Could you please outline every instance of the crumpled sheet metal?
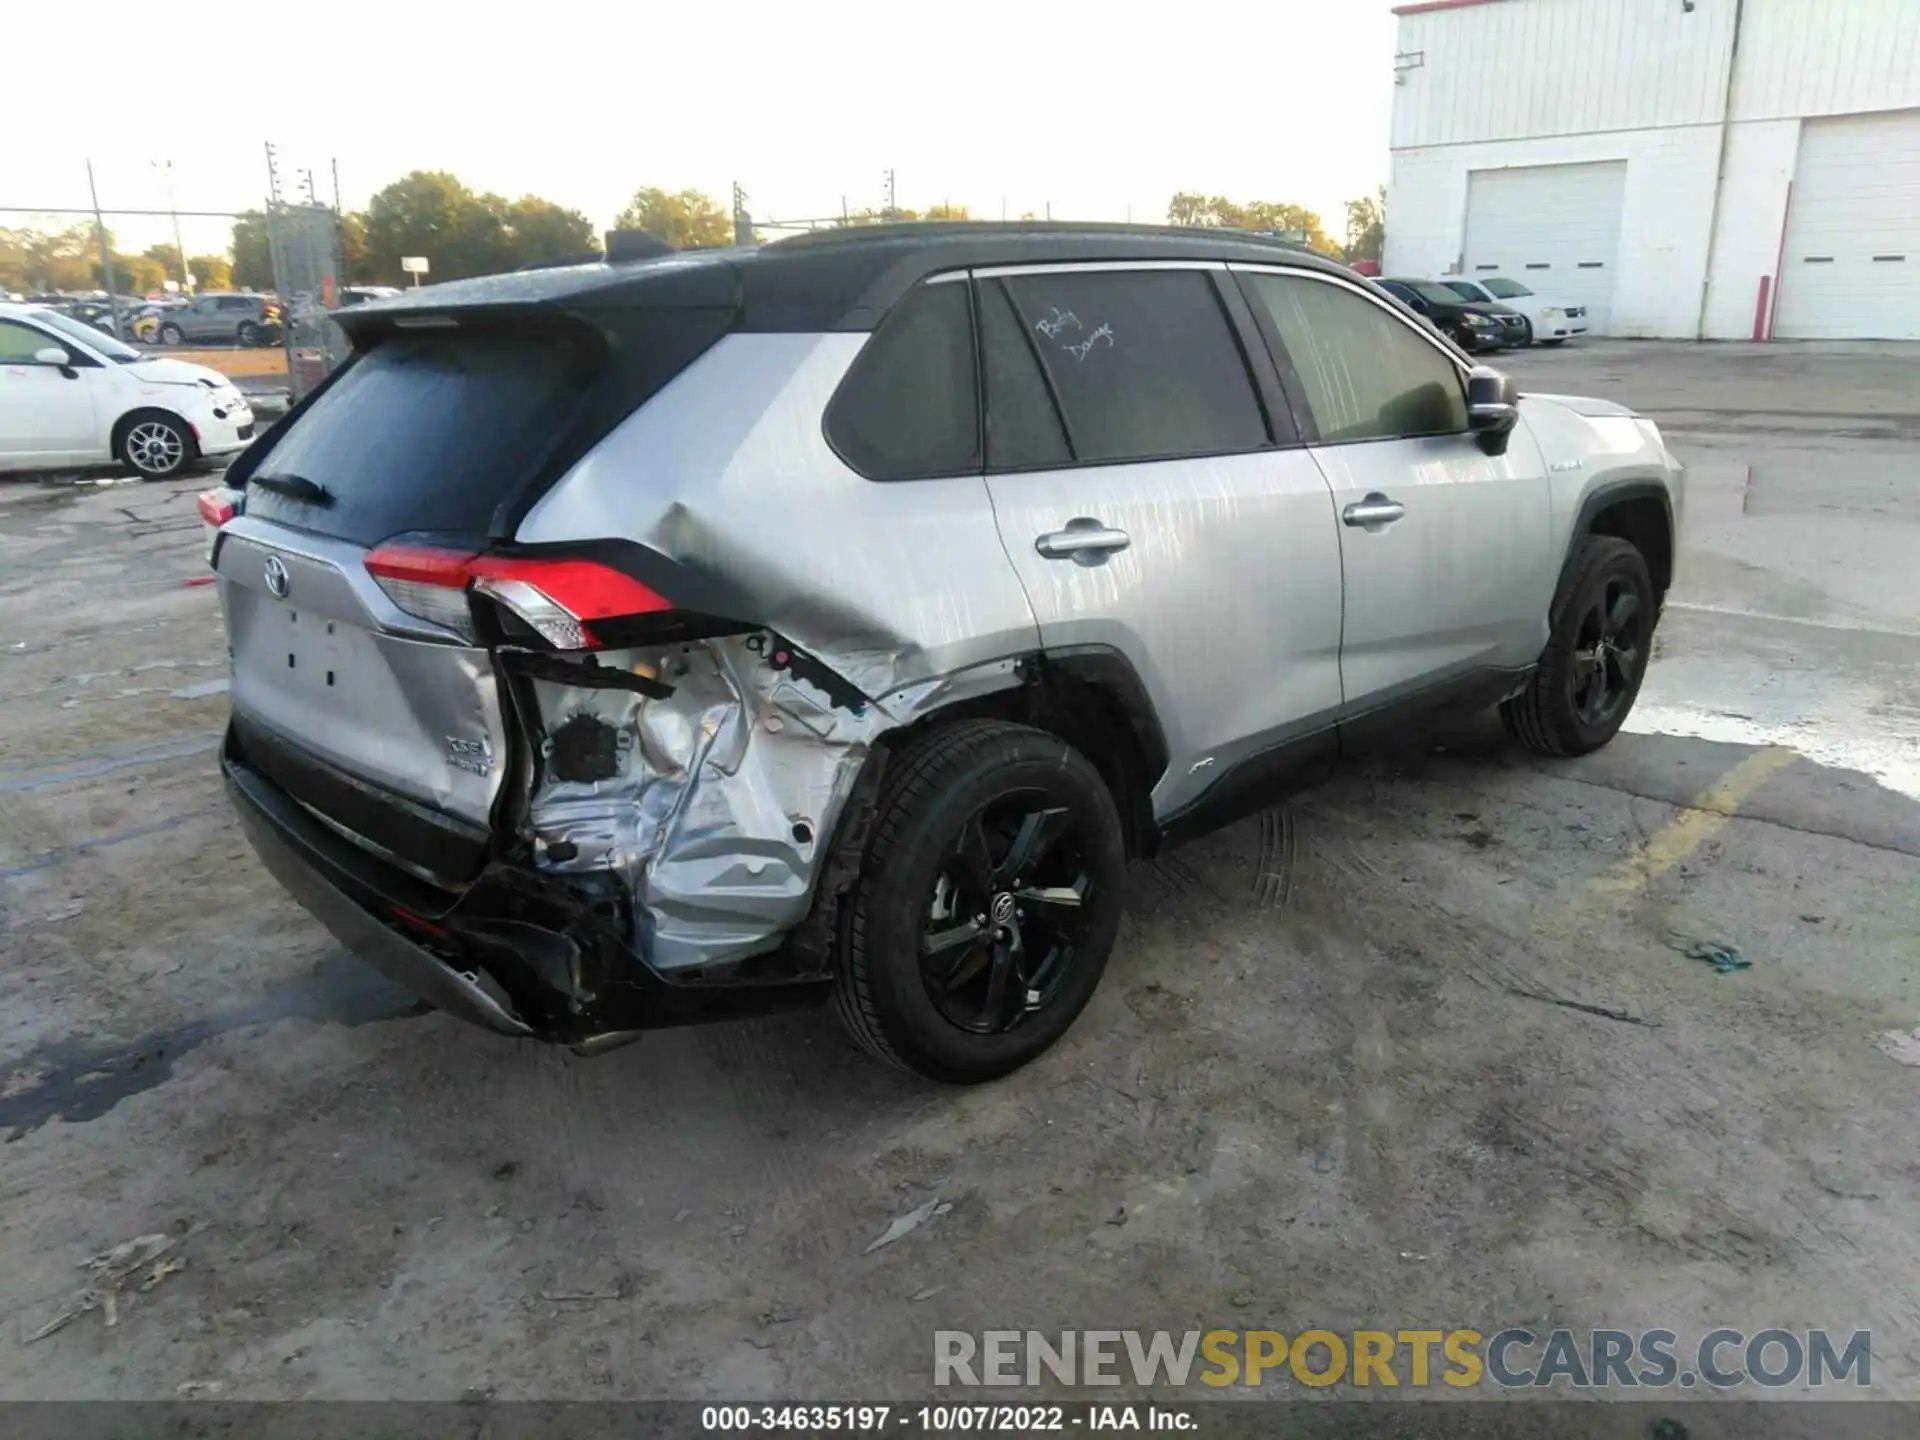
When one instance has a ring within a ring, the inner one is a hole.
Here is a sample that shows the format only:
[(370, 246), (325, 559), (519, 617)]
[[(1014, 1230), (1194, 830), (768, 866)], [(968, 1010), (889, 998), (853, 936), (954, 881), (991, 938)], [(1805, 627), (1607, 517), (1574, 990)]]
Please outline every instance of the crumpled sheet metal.
[[(669, 973), (736, 960), (769, 950), (808, 913), (816, 872), (875, 738), (942, 703), (1018, 683), (1011, 660), (910, 686), (858, 711), (835, 707), (823, 691), (767, 663), (776, 642), (761, 633), (601, 655), (602, 665), (643, 668), (676, 687), (669, 699), (535, 681), (542, 722), (549, 732), (584, 712), (628, 735), (623, 774), (598, 782), (545, 781), (532, 798), (530, 813), (543, 868), (560, 872), (612, 870), (624, 876), (636, 900), (643, 949), (656, 969)], [(576, 847), (565, 861), (553, 859), (549, 849), (561, 841)]]

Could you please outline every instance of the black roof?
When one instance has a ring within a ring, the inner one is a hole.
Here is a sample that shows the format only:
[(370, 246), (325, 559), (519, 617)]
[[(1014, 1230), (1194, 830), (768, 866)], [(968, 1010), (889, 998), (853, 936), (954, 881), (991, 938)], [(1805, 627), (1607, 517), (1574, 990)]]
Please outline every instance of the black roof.
[(638, 262), (596, 263), (515, 272), (407, 290), (397, 297), (356, 307), (335, 317), (355, 338), (415, 318), (451, 312), (591, 311), (629, 307), (718, 307), (738, 309), (744, 330), (801, 332), (870, 331), (907, 290), (930, 275), (962, 268), (1031, 263), (1176, 260), (1275, 261), (1350, 276), (1345, 267), (1286, 242), (1226, 229), (1065, 223), (911, 222), (822, 230), (758, 246), (682, 252)]

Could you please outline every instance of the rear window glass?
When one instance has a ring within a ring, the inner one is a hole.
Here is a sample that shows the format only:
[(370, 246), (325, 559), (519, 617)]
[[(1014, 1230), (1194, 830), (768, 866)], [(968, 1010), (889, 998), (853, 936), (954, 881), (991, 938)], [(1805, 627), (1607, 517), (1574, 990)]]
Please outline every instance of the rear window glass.
[[(581, 343), (562, 336), (463, 334), (398, 338), (376, 345), (319, 396), (254, 468), (248, 484), (247, 512), (270, 521), (372, 545), (402, 532), (422, 530), (475, 535), (487, 533), (496, 508), (523, 485), (577, 404), (586, 382)], [(258, 484), (267, 476), (298, 477), (324, 488), (331, 500), (316, 507)]]

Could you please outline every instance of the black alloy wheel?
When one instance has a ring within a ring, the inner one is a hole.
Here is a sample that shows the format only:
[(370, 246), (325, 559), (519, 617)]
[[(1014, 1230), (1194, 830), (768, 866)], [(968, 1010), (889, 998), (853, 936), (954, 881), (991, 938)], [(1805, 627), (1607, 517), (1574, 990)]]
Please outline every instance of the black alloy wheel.
[(1650, 662), (1659, 601), (1646, 560), (1634, 544), (1616, 537), (1591, 534), (1582, 538), (1553, 603), (1551, 635), (1525, 688), (1500, 705), (1508, 735), (1537, 754), (1560, 757), (1589, 753), (1608, 743), (1621, 728), (1635, 701)]
[(1042, 1054), (1066, 1033), (1097, 987), (1120, 928), (1127, 864), (1125, 833), (1110, 785), (1087, 757), (1055, 734), (1004, 720), (959, 720), (912, 738), (887, 759), (860, 873), (844, 915), (831, 1000), (836, 1017), (854, 1041), (878, 1059), (937, 1081), (975, 1084), (1009, 1074)]
[(1642, 665), (1641, 651), (1645, 643), (1643, 608), (1632, 584), (1624, 575), (1607, 578), (1579, 619), (1568, 678), (1569, 694), (1574, 710), (1583, 725), (1600, 727), (1615, 719), (1638, 686)]
[(1037, 791), (1003, 796), (981, 807), (964, 823), (935, 879), (921, 936), (922, 981), (936, 1010), (952, 1025), (978, 1035), (1000, 1034), (1021, 1024), (1059, 997), (1081, 950), (1094, 887), (1085, 859), (1087, 840), (1079, 831), (1084, 823), (1070, 808), (1052, 805)]

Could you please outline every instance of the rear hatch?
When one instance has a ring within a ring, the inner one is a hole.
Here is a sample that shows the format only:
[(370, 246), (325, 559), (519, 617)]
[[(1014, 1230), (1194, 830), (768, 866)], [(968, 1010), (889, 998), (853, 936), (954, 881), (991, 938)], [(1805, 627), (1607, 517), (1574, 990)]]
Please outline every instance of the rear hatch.
[(243, 482), (242, 513), (223, 527), (214, 558), (230, 636), (234, 746), (242, 759), (347, 836), (426, 877), (454, 885), (478, 874), (490, 852), (490, 830), (514, 745), (491, 626), (462, 579), (450, 586), (432, 573), (434, 556), (468, 557), (501, 548), (532, 499), (601, 434), (723, 331), (731, 315), (707, 311), (694, 323), (683, 310), (657, 328), (668, 355), (654, 355), (637, 393), (630, 349), (650, 327), (630, 310), (610, 334), (575, 317), (445, 316), (356, 334), (362, 353), (235, 470)]

